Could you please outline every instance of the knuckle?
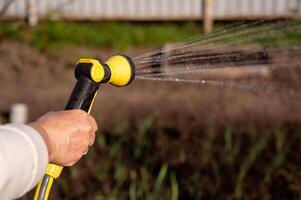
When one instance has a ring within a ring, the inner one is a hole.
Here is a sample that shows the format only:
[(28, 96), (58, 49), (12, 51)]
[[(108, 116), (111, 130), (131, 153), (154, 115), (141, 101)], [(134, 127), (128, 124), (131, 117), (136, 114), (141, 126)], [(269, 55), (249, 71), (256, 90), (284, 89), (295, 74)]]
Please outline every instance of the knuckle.
[(63, 166), (69, 167), (73, 166), (74, 163), (67, 163)]
[(94, 142), (96, 135), (97, 134), (93, 131), (91, 134), (91, 140), (93, 140)]
[(76, 162), (70, 162), (69, 164), (68, 162), (65, 166), (69, 167), (73, 166)]
[(66, 114), (67, 114), (75, 118), (76, 119), (81, 119), (85, 114), (85, 112), (79, 109), (75, 109), (67, 111), (66, 110)]
[(93, 128), (94, 130), (95, 128), (94, 132), (95, 131), (99, 128), (98, 127), (96, 120), (91, 116), (89, 116), (91, 124)]
[(95, 139), (96, 133), (95, 131), (91, 131), (90, 134), (91, 138), (94, 139)]
[(48, 119), (53, 116), (54, 112), (53, 111), (49, 111), (51, 112), (48, 112), (40, 117), (37, 121), (39, 121), (43, 120)]
[(89, 142), (89, 146), (92, 146), (93, 145), (95, 141), (95, 137), (91, 138), (91, 140)]
[(83, 117), (87, 115), (88, 114), (84, 111), (80, 109), (74, 109), (73, 112), (78, 115)]
[(82, 153), (78, 151), (79, 152), (74, 153), (72, 157), (72, 158), (68, 164), (71, 164), (71, 166), (78, 162), (81, 158), (83, 154)]
[(75, 162), (76, 162), (81, 159), (81, 158), (83, 155), (83, 151), (79, 151), (76, 155), (75, 158)]
[(90, 124), (88, 120), (86, 120), (82, 122), (82, 127), (83, 131), (88, 132), (92, 130), (93, 130), (93, 128), (91, 124)]
[(69, 111), (80, 114), (83, 112), (85, 112), (80, 109), (73, 109)]
[(86, 149), (89, 145), (90, 141), (89, 140), (89, 136), (87, 135), (84, 142), (84, 149), (82, 150), (86, 150)]
[(47, 116), (52, 115), (56, 113), (54, 111), (50, 111), (46, 113), (45, 116), (46, 116), (49, 115)]

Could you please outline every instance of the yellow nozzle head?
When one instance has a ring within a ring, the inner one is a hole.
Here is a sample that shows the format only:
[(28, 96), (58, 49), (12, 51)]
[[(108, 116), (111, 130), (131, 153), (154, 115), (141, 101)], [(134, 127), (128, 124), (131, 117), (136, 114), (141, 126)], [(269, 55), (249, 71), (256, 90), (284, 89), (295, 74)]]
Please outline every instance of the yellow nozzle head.
[(75, 71), (75, 75), (78, 80), (81, 77), (85, 77), (89, 79), (94, 82), (99, 84), (108, 82), (115, 86), (121, 87), (130, 84), (133, 80), (135, 76), (135, 66), (132, 60), (128, 56), (122, 55), (117, 55), (110, 58), (106, 63), (102, 63), (97, 60), (93, 59), (80, 59), (77, 64)]
[(135, 66), (132, 60), (128, 56), (122, 55), (118, 55), (111, 57), (105, 64), (109, 67), (111, 72), (111, 76), (108, 82), (115, 86), (119, 86), (120, 87), (125, 86), (131, 83), (133, 80), (135, 76)]

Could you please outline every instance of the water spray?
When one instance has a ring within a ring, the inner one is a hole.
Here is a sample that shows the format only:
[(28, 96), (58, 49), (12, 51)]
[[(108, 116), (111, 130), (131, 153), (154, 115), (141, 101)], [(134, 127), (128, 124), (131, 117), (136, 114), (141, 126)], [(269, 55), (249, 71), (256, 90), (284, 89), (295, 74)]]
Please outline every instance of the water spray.
[(133, 58), (136, 68), (136, 80), (147, 81), (154, 81), (186, 83), (197, 84), (204, 86), (220, 87), (228, 89), (236, 89), (244, 91), (274, 94), (289, 94), (294, 97), (296, 93), (296, 88), (301, 88), (295, 83), (290, 84), (273, 79), (275, 68), (292, 67), (300, 62), (299, 60), (292, 60), (278, 55), (285, 51), (292, 52), (301, 50), (300, 43), (292, 41), (286, 43), (282, 40), (277, 41), (277, 39), (290, 34), (301, 28), (300, 22), (287, 20), (273, 21), (260, 20), (252, 22), (240, 22), (218, 30), (210, 34), (204, 36), (200, 35), (180, 42), (166, 45), (162, 48)]
[[(129, 85), (133, 81), (135, 77), (135, 66), (131, 58), (127, 56), (123, 55), (118, 55), (112, 57), (104, 63), (94, 59), (80, 59), (77, 64), (75, 70), (75, 76), (77, 80), (68, 102), (64, 110), (77, 109), (81, 109), (90, 114), (98, 90), (101, 84), (109, 83), (115, 86), (121, 87)], [(63, 167), (55, 164), (49, 163), (44, 176), (38, 185), (34, 196), (34, 200), (47, 200), (54, 180), (59, 177), (63, 169)]]

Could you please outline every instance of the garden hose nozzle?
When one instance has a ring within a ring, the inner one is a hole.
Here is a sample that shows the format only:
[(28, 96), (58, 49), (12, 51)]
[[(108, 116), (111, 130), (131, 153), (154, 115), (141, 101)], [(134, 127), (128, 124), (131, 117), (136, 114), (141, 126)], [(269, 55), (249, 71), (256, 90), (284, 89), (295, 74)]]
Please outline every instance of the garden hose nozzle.
[[(135, 66), (132, 60), (128, 56), (122, 55), (117, 55), (110, 58), (107, 62), (103, 63), (95, 59), (80, 59), (77, 64), (75, 70), (75, 75), (77, 82), (75, 85), (67, 104), (65, 110), (77, 109), (81, 109), (89, 113), (90, 113), (92, 107), (98, 90), (101, 84), (109, 83), (115, 86), (121, 87), (129, 85), (133, 81), (135, 77)], [(34, 196), (34, 200), (47, 200), (54, 180), (60, 176), (63, 167), (55, 164), (49, 163), (45, 173), (45, 175), (38, 185)]]

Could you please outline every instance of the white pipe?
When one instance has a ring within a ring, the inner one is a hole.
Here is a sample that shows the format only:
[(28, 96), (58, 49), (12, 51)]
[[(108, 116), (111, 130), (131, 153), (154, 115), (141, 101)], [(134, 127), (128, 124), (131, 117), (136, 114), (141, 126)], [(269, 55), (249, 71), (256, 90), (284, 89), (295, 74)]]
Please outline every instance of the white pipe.
[(9, 119), (10, 123), (21, 123), (23, 124), (27, 122), (28, 116), (28, 106), (25, 104), (21, 103), (17, 103), (11, 106)]

